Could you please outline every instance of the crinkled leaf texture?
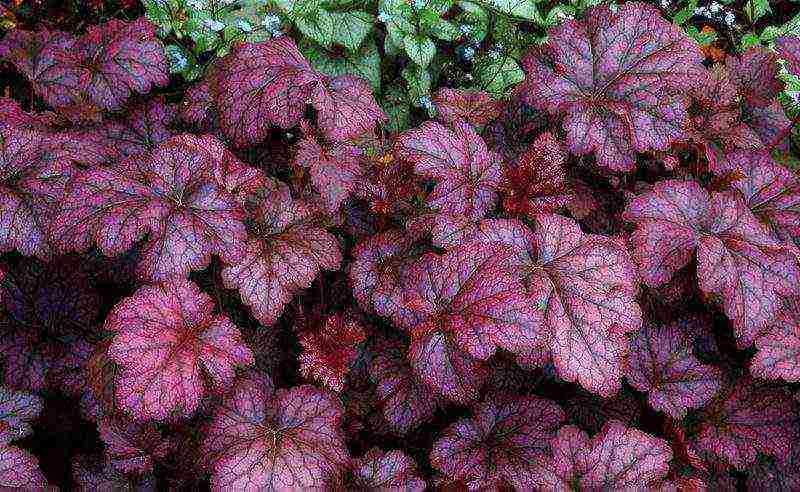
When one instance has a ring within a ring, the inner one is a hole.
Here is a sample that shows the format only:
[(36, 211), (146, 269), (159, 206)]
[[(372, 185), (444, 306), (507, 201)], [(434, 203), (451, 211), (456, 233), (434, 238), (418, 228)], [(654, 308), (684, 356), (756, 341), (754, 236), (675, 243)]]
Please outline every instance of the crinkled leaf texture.
[(104, 462), (101, 458), (94, 456), (79, 455), (72, 460), (72, 473), (75, 489), (81, 492), (112, 492), (121, 491), (144, 492), (156, 492), (156, 481), (152, 474), (137, 476), (126, 475), (114, 468), (110, 463)]
[(47, 482), (42, 472), (40, 471), (37, 458), (25, 450), (6, 444), (0, 444), (0, 487), (18, 490), (42, 490), (47, 486)]
[(698, 447), (714, 454), (739, 470), (744, 470), (756, 460), (758, 452), (781, 458), (788, 456), (791, 449), (796, 446), (800, 435), (797, 419), (796, 406), (786, 389), (772, 387), (744, 378), (733, 387), (729, 388), (707, 408), (705, 420), (695, 441)]
[(289, 36), (282, 36), (269, 41), (255, 44), (247, 43), (238, 45), (216, 66), (211, 87), (212, 98), (219, 114), (221, 127), (236, 145), (256, 144), (266, 137), (271, 125), (288, 128), (298, 124), (309, 103), (318, 110), (317, 120), (324, 136), (336, 141), (354, 137), (372, 130), (376, 123), (385, 119), (382, 111), (373, 98), (369, 84), (365, 81), (350, 75), (329, 78), (313, 70)]
[(304, 351), (299, 355), (300, 371), (305, 378), (319, 381), (327, 388), (333, 391), (340, 392), (343, 388), (351, 367), (359, 353), (358, 347), (367, 337), (361, 324), (354, 316), (341, 313), (336, 313), (328, 317), (319, 329), (307, 331), (299, 335), (299, 341)]
[(424, 480), (418, 476), (416, 464), (414, 460), (401, 451), (397, 450), (387, 451), (382, 451), (377, 448), (372, 448), (362, 457), (354, 461), (352, 468), (352, 481), (347, 490), (399, 491), (412, 492), (422, 492), (427, 488)]
[(478, 360), (487, 360), (499, 347), (519, 354), (533, 349), (542, 343), (542, 324), (541, 313), (533, 301), (525, 294), (522, 282), (506, 271), (503, 264), (510, 257), (504, 248), (473, 243), (453, 250), (443, 255), (427, 254), (410, 266), (403, 281), (405, 305), (415, 311), (415, 319), (395, 319), (396, 323), (409, 332), (412, 340), (409, 355), (413, 368), (423, 381), (454, 401), (468, 401), (476, 398), (476, 393), (483, 371), (478, 369)]
[(289, 187), (282, 183), (277, 183), (264, 191), (255, 207), (252, 233), (246, 245), (245, 252), (239, 261), (228, 263), (222, 271), (222, 277), (226, 287), (238, 289), (244, 303), (252, 308), (254, 316), (262, 323), (268, 326), (273, 324), (296, 292), (309, 286), (320, 270), (338, 270), (341, 260), (341, 253), (337, 239), (322, 227), (322, 216), (314, 206), (303, 201), (292, 199)]
[(733, 83), (737, 88), (739, 93), (745, 100), (745, 104), (757, 107), (764, 107), (770, 105), (783, 87), (782, 82), (777, 78), (778, 68), (777, 58), (775, 53), (757, 46), (752, 46), (741, 57), (731, 56), (726, 57), (726, 65), (727, 71)]
[(144, 474), (152, 471), (154, 463), (157, 459), (164, 459), (171, 450), (172, 443), (162, 438), (153, 424), (142, 425), (127, 421), (105, 418), (98, 423), (99, 436), (106, 445), (105, 452), (107, 462), (117, 470), (124, 473)]
[(377, 401), (384, 417), (392, 429), (399, 434), (403, 435), (425, 422), (430, 420), (441, 403), (440, 399), (419, 378), (413, 371), (405, 355), (405, 348), (399, 342), (387, 341), (377, 345), (369, 367), (370, 378), (375, 385), (375, 392), (377, 396)]
[(739, 345), (745, 347), (751, 344), (758, 333), (775, 317), (782, 298), (800, 292), (800, 276), (797, 257), (788, 246), (775, 239), (750, 211), (740, 195), (729, 192), (710, 194), (693, 181), (669, 180), (658, 182), (652, 191), (631, 200), (623, 216), (638, 225), (629, 239), (633, 256), (640, 268), (640, 275), (648, 285), (655, 287), (667, 283), (676, 271), (685, 266), (696, 256), (698, 284), (705, 293), (720, 295), (725, 313), (732, 321)]
[(91, 351), (90, 341), (95, 330), (100, 302), (99, 294), (89, 287), (90, 279), (80, 259), (69, 257), (62, 257), (55, 261), (47, 263), (31, 260), (9, 269), (0, 286), (0, 299), (3, 303), (0, 312), (0, 357), (3, 361), (3, 378), (6, 385), (13, 388), (39, 392), (44, 389), (73, 390), (82, 385), (81, 376), (82, 357)]
[(29, 393), (16, 392), (5, 387), (0, 387), (0, 487), (7, 488), (33, 489), (47, 486), (46, 479), (39, 469), (38, 460), (28, 452), (8, 443), (26, 436), (32, 431), (29, 421), (37, 418), (42, 409), (42, 399)]
[(572, 490), (601, 490), (616, 491), (646, 489), (666, 477), (672, 457), (672, 452), (667, 442), (649, 435), (637, 429), (629, 428), (620, 422), (613, 420), (605, 425), (601, 431), (590, 440), (587, 434), (573, 425), (562, 427), (551, 443), (551, 455), (533, 470), (530, 476), (523, 475), (519, 479), (529, 479), (536, 489), (565, 491)]
[(492, 219), (483, 221), (471, 241), (504, 247), (511, 256), (506, 266), (525, 286), (529, 300), (538, 306), (544, 322), (541, 328), (543, 346), (550, 349), (559, 376), (568, 381), (575, 381), (591, 391), (605, 397), (612, 396), (620, 388), (622, 373), (622, 360), (628, 349), (627, 333), (638, 331), (642, 323), (641, 310), (634, 298), (638, 288), (636, 270), (623, 244), (615, 239), (598, 235), (584, 234), (573, 220), (556, 215), (544, 214), (535, 218), (533, 231), (518, 220)]
[(605, 6), (589, 9), (582, 20), (570, 20), (550, 31), (548, 43), (527, 57), (524, 63), (527, 74), (524, 91), (529, 103), (554, 115), (563, 116), (569, 150), (578, 156), (594, 152), (599, 166), (615, 171), (629, 171), (635, 167), (635, 153), (650, 150), (667, 150), (674, 141), (685, 138), (686, 109), (680, 99), (672, 94), (675, 89), (685, 89), (701, 67), (702, 56), (696, 44), (685, 35), (680, 28), (663, 19), (656, 8), (639, 2), (626, 2), (615, 13)]
[[(89, 169), (79, 174), (71, 183), (53, 227), (61, 249), (84, 251), (93, 243), (107, 256), (117, 256), (127, 251), (139, 240), (146, 236), (138, 265), (138, 275), (144, 279), (158, 281), (204, 268), (209, 264), (212, 253), (227, 261), (236, 261), (243, 256), (246, 242), (245, 211), (230, 185), (233, 178), (242, 174), (230, 170), (220, 151), (221, 145), (212, 138), (181, 135), (167, 141), (146, 156), (127, 159), (111, 167)], [(246, 166), (237, 162), (237, 169), (245, 170)]]
[(510, 166), (504, 169), (503, 188), (504, 192), (503, 207), (507, 212), (521, 216), (528, 216), (532, 218), (541, 213), (552, 213), (578, 202), (576, 195), (567, 182), (565, 165), (567, 156), (560, 142), (549, 131), (537, 136), (537, 138), (518, 160), (515, 166)]
[(432, 100), (437, 112), (436, 117), (444, 123), (452, 125), (457, 121), (463, 121), (475, 127), (480, 127), (497, 118), (500, 114), (503, 107), (502, 101), (494, 100), (487, 92), (453, 89), (444, 87), (438, 91)]
[(107, 317), (105, 328), (116, 335), (108, 349), (109, 358), (119, 366), (120, 371), (116, 378), (116, 398), (119, 405), (137, 420), (153, 419), (163, 421), (173, 417), (190, 417), (198, 407), (201, 399), (210, 389), (221, 392), (230, 387), (234, 379), (236, 368), (254, 364), (253, 352), (242, 342), (238, 328), (225, 316), (213, 314), (214, 304), (209, 296), (201, 292), (197, 286), (185, 279), (172, 279), (164, 283), (143, 287), (117, 305)]
[(766, 151), (751, 152), (741, 151), (729, 155), (727, 159), (713, 169), (716, 174), (736, 178), (730, 185), (741, 193), (747, 206), (760, 221), (766, 225), (780, 239), (788, 241), (800, 237), (800, 178), (790, 170), (776, 163)]
[(211, 422), (204, 432), (202, 452), (209, 460), (211, 471), (211, 489), (216, 491), (229, 490), (307, 490), (320, 487), (340, 473), (350, 459), (341, 432), (342, 407), (340, 402), (331, 394), (308, 385), (274, 391), (271, 381), (251, 375), (239, 380), (229, 395), (215, 412)]
[(143, 17), (131, 22), (125, 22), (113, 19), (103, 24), (89, 27), (86, 33), (78, 38), (59, 32), (40, 31), (35, 33), (16, 30), (0, 44), (0, 55), (9, 59), (27, 77), (31, 80), (36, 90), (51, 106), (65, 110), (79, 118), (92, 118), (97, 109), (116, 110), (135, 92), (143, 94), (149, 92), (154, 85), (166, 85), (168, 81), (168, 68), (163, 46), (156, 38), (154, 25)]
[(480, 220), (494, 207), (497, 200), (496, 192), (501, 178), (501, 158), (496, 154), (488, 150), (484, 141), (469, 124), (459, 120), (455, 122), (452, 130), (434, 122), (425, 122), (418, 129), (407, 131), (398, 137), (396, 148), (398, 156), (406, 159), (414, 164), (416, 173), (437, 180), (435, 188), (428, 197), (428, 205), (438, 213), (458, 216), (463, 215), (472, 220)]
[(49, 231), (50, 224), (53, 215), (63, 197), (66, 184), (75, 171), (70, 160), (66, 158), (61, 140), (53, 139), (38, 131), (0, 122), (0, 251), (16, 250), (25, 255), (31, 255), (47, 260), (53, 255), (53, 244)]
[[(472, 418), (460, 420), (448, 427), (433, 445), (430, 454), (431, 464), (446, 475), (448, 480), (465, 482), (471, 490), (499, 487), (504, 483), (511, 483), (527, 473), (545, 456), (548, 442), (555, 434), (564, 417), (563, 411), (553, 402), (534, 396), (503, 396), (492, 396), (474, 409)], [(519, 490), (531, 490), (522, 486)]]
[(800, 382), (800, 297), (793, 297), (785, 300), (776, 317), (758, 337), (755, 341), (755, 345), (758, 351), (751, 361), (750, 371), (754, 376), (767, 379), (783, 379), (789, 382)]
[(312, 184), (320, 196), (328, 213), (335, 213), (354, 190), (363, 173), (362, 162), (364, 158), (362, 150), (357, 146), (346, 143), (334, 143), (321, 145), (315, 138), (309, 137), (297, 143), (295, 149), (296, 153), (294, 159), (294, 164), (308, 169)]
[(666, 413), (676, 419), (684, 418), (687, 408), (700, 408), (712, 398), (719, 391), (721, 374), (719, 370), (711, 366), (701, 364), (692, 353), (690, 336), (677, 325), (655, 327), (645, 324), (631, 343), (630, 353), (626, 359), (626, 377), (632, 386), (640, 391), (649, 393), (648, 402), (652, 408)]
[(16, 391), (4, 386), (0, 386), (0, 443), (6, 443), (26, 437), (32, 432), (30, 421), (35, 420), (39, 415), (42, 409), (42, 399), (38, 396), (25, 392)]

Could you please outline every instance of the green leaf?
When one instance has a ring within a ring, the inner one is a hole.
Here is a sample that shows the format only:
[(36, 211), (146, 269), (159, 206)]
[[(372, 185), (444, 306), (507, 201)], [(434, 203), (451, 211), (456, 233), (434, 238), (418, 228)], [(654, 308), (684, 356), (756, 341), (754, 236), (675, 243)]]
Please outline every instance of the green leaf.
[(430, 95), (432, 82), (430, 73), (426, 69), (416, 66), (409, 66), (402, 71), (402, 76), (406, 81), (408, 88), (408, 92), (409, 96), (416, 106), (419, 106), (419, 100), (423, 97)]
[(429, 32), (433, 36), (444, 41), (455, 41), (462, 35), (456, 25), (446, 20), (439, 18), (437, 22), (430, 27)]
[(406, 52), (411, 59), (418, 65), (423, 68), (427, 67), (432, 60), (436, 52), (436, 48), (433, 42), (429, 37), (422, 35), (407, 35), (403, 40), (403, 44)]
[(741, 50), (745, 50), (752, 46), (759, 45), (760, 41), (759, 37), (755, 34), (750, 32), (743, 35), (741, 39)]
[(536, 6), (535, 0), (484, 0), (485, 4), (494, 9), (505, 14), (528, 20), (538, 24), (544, 24), (543, 20)]
[(356, 51), (359, 47), (372, 28), (375, 18), (366, 12), (358, 11), (350, 12), (335, 12), (330, 14), (333, 21), (334, 30), (333, 33), (333, 42), (341, 45), (352, 51)]
[(169, 63), (170, 73), (183, 75), (184, 79), (191, 81), (198, 78), (202, 75), (203, 69), (194, 56), (194, 55), (181, 46), (173, 44), (165, 46), (166, 57)]
[(771, 9), (768, 0), (746, 0), (744, 7), (744, 12), (749, 22), (753, 23), (771, 11)]
[(323, 9), (318, 9), (315, 14), (304, 17), (295, 18), (295, 24), (302, 33), (327, 48), (331, 47), (334, 41), (335, 22), (331, 13)]
[(773, 42), (777, 37), (784, 36), (800, 36), (800, 14), (798, 14), (782, 26), (769, 26), (765, 28), (760, 37), (762, 42), (769, 44)]
[(338, 56), (311, 42), (301, 43), (300, 49), (315, 69), (332, 77), (347, 74), (356, 75), (368, 81), (377, 93), (380, 89), (380, 56), (374, 41), (370, 38), (356, 53), (347, 53), (343, 56)]
[(686, 3), (686, 5), (673, 16), (673, 23), (677, 25), (681, 26), (688, 20), (693, 16), (698, 4), (698, 0), (691, 0)]
[(383, 109), (390, 120), (384, 125), (388, 131), (394, 133), (406, 130), (409, 126), (411, 111), (411, 107), (404, 89), (398, 85), (392, 85), (387, 89), (386, 94), (381, 103)]
[(523, 81), (525, 77), (524, 72), (513, 58), (509, 56), (500, 56), (496, 58), (484, 57), (476, 61), (475, 70), (475, 76), (478, 87), (497, 97), (504, 96), (509, 88)]

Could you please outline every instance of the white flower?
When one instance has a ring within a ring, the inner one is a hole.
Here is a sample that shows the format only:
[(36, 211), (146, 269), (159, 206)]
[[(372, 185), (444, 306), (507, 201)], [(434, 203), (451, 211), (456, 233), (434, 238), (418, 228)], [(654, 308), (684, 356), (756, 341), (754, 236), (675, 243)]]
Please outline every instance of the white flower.
[(726, 13), (724, 18), (725, 22), (725, 23), (729, 28), (734, 26), (736, 18), (734, 13), (730, 11)]
[(475, 48), (471, 47), (464, 47), (462, 55), (465, 60), (472, 60), (474, 57), (476, 52)]
[(210, 30), (216, 32), (223, 30), (225, 28), (225, 24), (216, 20), (212, 19), (206, 19), (203, 21), (203, 25)]
[(718, 13), (722, 10), (722, 6), (718, 3), (716, 2), (712, 2), (709, 6), (709, 11), (714, 14)]
[(381, 22), (385, 24), (391, 21), (392, 17), (390, 13), (385, 12), (381, 12), (378, 16), (378, 20)]
[(202, 10), (206, 7), (206, 3), (205, 0), (187, 0), (187, 6), (194, 9), (198, 10)]
[(282, 30), (278, 29), (277, 29), (272, 32), (272, 37), (275, 38), (280, 37), (284, 35), (284, 33)]
[(188, 62), (185, 56), (181, 53), (177, 51), (170, 51), (169, 56), (171, 63), (175, 71), (181, 71), (187, 66)]
[(428, 96), (421, 96), (419, 100), (419, 104), (426, 109), (431, 110), (429, 109), (433, 108), (433, 104), (431, 98)]
[(670, 0), (660, 0), (660, 2), (659, 3), (662, 9), (668, 9), (670, 6)]
[(277, 15), (273, 14), (267, 14), (261, 23), (268, 31), (273, 32), (279, 28), (281, 23), (280, 19)]
[(253, 29), (249, 22), (243, 19), (239, 19), (238, 21), (237, 19), (236, 25), (241, 31), (246, 32), (251, 32)]
[(501, 54), (500, 50), (496, 49), (492, 49), (488, 51), (488, 56), (493, 59), (498, 59), (501, 55)]
[(458, 26), (459, 31), (462, 35), (466, 35), (471, 33), (472, 31), (472, 26), (464, 24)]
[(425, 0), (413, 0), (413, 6), (418, 9), (421, 9), (425, 7), (427, 5), (426, 4)]

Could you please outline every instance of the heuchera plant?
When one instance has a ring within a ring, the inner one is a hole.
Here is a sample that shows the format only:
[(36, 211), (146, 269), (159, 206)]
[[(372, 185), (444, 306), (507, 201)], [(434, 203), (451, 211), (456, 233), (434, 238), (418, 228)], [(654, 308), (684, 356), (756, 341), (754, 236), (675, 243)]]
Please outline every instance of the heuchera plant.
[[(534, 2), (380, 2), (381, 17), (367, 12), (374, 6), (340, 2), (243, 2), (146, 1), (168, 48), (142, 13), (66, 31), (56, 22), (9, 30), (0, 42), (7, 93), (0, 106), (0, 488), (87, 490), (736, 490), (798, 490), (800, 483), (800, 195), (794, 108), (786, 105), (789, 77), (800, 76), (800, 40), (787, 31), (770, 42), (722, 52), (683, 32), (689, 13), (671, 23), (648, 3), (539, 5)], [(546, 38), (513, 50), (502, 81), (483, 90), (448, 79), (444, 51), (458, 39), (500, 39), (509, 29), (530, 40), (510, 19), (551, 27)], [(404, 126), (375, 80), (321, 63), (317, 50), (380, 51), (411, 87), (426, 80), (427, 112), (407, 112)], [(169, 77), (182, 35), (190, 35), (202, 70)], [(250, 21), (267, 11), (289, 32), (273, 36)], [(741, 20), (767, 18), (751, 8)], [(400, 48), (415, 66), (397, 61)]]

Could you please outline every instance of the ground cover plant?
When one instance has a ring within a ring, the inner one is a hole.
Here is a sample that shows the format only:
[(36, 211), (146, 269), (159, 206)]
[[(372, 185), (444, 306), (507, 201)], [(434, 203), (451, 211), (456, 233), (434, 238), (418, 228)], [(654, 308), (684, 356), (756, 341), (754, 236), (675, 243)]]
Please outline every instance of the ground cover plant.
[(16, 0), (0, 7), (0, 390), (0, 487), (30, 490), (800, 490), (800, 131), (800, 16), (791, 2), (416, 1), (175, 0), (60, 2)]

